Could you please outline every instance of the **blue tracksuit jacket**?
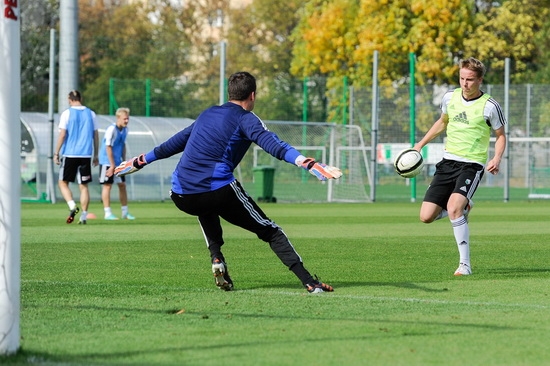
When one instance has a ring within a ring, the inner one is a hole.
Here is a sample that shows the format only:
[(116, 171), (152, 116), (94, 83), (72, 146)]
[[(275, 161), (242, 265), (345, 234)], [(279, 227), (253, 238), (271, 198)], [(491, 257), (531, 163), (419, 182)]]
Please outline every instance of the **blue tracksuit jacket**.
[(279, 139), (276, 134), (268, 130), (264, 123), (253, 113), (232, 102), (228, 102), (220, 106), (216, 106), (206, 109), (190, 126), (179, 132), (146, 154), (146, 163), (151, 163), (156, 160), (167, 158), (176, 154), (183, 152), (179, 162), (172, 176), (172, 192), (179, 194), (194, 194), (214, 191), (229, 184), (235, 180), (233, 172), (253, 142), (276, 158), (294, 164), (296, 159), (301, 154), (294, 147)]

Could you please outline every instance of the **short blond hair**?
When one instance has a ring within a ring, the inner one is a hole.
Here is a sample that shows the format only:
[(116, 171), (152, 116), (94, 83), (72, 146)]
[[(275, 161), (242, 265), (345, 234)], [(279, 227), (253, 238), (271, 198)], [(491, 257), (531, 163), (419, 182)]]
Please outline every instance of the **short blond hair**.
[(123, 114), (129, 116), (130, 114), (130, 110), (129, 108), (121, 107), (122, 108), (118, 108), (115, 114), (117, 117), (123, 115)]

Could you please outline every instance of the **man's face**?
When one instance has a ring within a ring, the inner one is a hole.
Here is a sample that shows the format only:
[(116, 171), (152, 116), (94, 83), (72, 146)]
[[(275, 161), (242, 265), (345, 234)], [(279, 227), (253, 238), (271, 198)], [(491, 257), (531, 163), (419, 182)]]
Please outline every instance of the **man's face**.
[(459, 80), (462, 91), (464, 98), (469, 99), (477, 98), (480, 94), (480, 88), (483, 78), (478, 76), (474, 71), (467, 69), (461, 69), (459, 73)]
[(128, 125), (129, 121), (129, 115), (124, 113), (123, 113), (117, 116), (117, 124), (116, 122), (117, 127), (122, 128), (126, 127)]

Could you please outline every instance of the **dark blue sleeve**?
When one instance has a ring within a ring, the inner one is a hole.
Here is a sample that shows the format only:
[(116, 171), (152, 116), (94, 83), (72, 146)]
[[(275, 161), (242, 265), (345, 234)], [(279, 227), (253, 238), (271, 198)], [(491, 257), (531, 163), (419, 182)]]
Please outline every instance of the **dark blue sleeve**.
[(295, 158), (299, 156), (300, 152), (286, 142), (282, 140), (273, 132), (268, 130), (265, 124), (253, 113), (248, 113), (243, 116), (243, 120), (241, 125), (244, 132), (248, 138), (259, 146), (265, 151), (279, 160), (284, 160), (289, 163), (294, 164), (295, 162)]
[(148, 164), (154, 162), (152, 161), (168, 158), (179, 153), (183, 152), (187, 144), (190, 135), (194, 125), (194, 123), (189, 126), (175, 134), (170, 138), (144, 155)]

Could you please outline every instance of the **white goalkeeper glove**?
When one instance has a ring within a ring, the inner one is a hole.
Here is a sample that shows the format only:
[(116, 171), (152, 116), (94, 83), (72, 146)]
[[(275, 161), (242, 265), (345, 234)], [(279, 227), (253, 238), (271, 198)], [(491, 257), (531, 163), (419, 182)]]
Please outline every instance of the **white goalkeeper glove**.
[(316, 176), (319, 180), (324, 181), (331, 179), (337, 179), (341, 177), (342, 173), (340, 169), (336, 167), (326, 165), (326, 164), (316, 162), (313, 158), (307, 158), (300, 163), (301, 167), (309, 171), (312, 175)]
[(146, 159), (144, 154), (139, 155), (139, 156), (123, 162), (115, 168), (115, 176), (119, 177), (134, 173), (142, 168), (147, 165)]

